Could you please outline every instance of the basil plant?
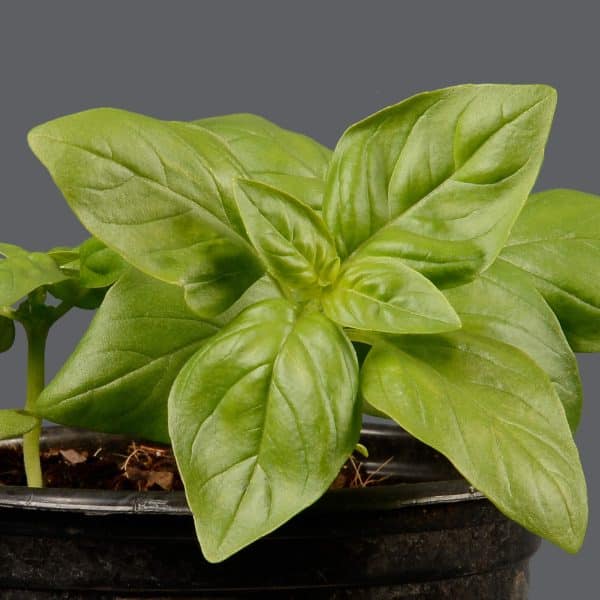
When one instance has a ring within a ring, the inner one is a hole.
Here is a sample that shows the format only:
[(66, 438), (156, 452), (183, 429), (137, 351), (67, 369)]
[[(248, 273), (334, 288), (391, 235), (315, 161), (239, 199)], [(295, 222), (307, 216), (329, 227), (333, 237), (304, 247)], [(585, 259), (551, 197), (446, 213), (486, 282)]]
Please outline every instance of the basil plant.
[(42, 420), (37, 410), (37, 401), (45, 383), (45, 347), (50, 328), (63, 316), (73, 308), (94, 309), (99, 306), (109, 286), (127, 266), (121, 258), (96, 240), (91, 238), (76, 248), (58, 247), (46, 252), (30, 252), (14, 244), (0, 243), (0, 353), (8, 351), (13, 345), (15, 338), (15, 323), (19, 323), (24, 329), (27, 341), (27, 380), (26, 401), (23, 409), (0, 409), (0, 439), (23, 436), (24, 464), (28, 485), (32, 487), (43, 487), (39, 445)]
[[(350, 126), (332, 152), (306, 137), (280, 128), (259, 117), (243, 113), (188, 122), (164, 121), (116, 109), (96, 109), (60, 118), (32, 129), (28, 142), (108, 261), (123, 261), (127, 266), (110, 290), (74, 353), (36, 402), (36, 415), (60, 423), (172, 443), (204, 555), (212, 563), (224, 560), (316, 501), (327, 489), (358, 442), (363, 412), (383, 413), (448, 458), (466, 479), (509, 517), (572, 553), (581, 546), (587, 522), (586, 484), (572, 435), (581, 414), (581, 387), (574, 353), (600, 350), (600, 197), (562, 189), (529, 195), (540, 168), (556, 102), (555, 90), (542, 85), (464, 85), (416, 95)], [(370, 347), (362, 365), (356, 358), (355, 343)]]

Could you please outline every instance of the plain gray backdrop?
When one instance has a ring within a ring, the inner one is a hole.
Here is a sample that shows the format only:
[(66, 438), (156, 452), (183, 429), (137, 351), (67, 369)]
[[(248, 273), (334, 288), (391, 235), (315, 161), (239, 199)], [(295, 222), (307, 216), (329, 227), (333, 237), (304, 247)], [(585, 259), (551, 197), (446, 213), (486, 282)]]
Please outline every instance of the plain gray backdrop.
[[(600, 194), (600, 136), (597, 14), (592, 2), (555, 3), (558, 9), (545, 2), (400, 2), (304, 1), (124, 2), (21, 2), (2, 2), (0, 10), (0, 240), (42, 250), (58, 244), (77, 244), (86, 236), (42, 166), (32, 156), (26, 144), (26, 133), (32, 126), (57, 116), (97, 106), (114, 106), (169, 119), (188, 119), (240, 111), (257, 112), (284, 126), (303, 132), (332, 147), (347, 124), (416, 92), (464, 82), (541, 82), (554, 85), (559, 91), (558, 111), (537, 188), (572, 187)], [(578, 441), (589, 484), (591, 516), (587, 539), (580, 554), (572, 557), (546, 543), (533, 562), (531, 592), (532, 600), (592, 599), (600, 548), (600, 479), (593, 459), (600, 449), (600, 438), (596, 429), (599, 414), (600, 356), (579, 356), (586, 401)], [(0, 356), (1, 406), (11, 407), (24, 402), (24, 347), (22, 336), (9, 354)], [(80, 312), (71, 314), (50, 336), (48, 364), (50, 377), (72, 349), (91, 315)]]

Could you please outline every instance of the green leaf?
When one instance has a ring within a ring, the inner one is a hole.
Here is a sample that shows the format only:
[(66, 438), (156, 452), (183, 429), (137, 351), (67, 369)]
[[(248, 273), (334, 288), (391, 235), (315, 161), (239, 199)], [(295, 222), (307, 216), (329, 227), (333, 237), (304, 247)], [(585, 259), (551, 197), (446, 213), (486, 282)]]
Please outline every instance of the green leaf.
[(181, 288), (161, 282), (130, 269), (109, 291), (103, 303), (76, 349), (39, 398), (36, 405), (40, 415), (58, 423), (117, 433), (135, 434), (145, 438), (163, 442), (169, 442), (167, 423), (167, 397), (174, 378), (191, 355), (218, 329), (216, 325), (200, 320), (186, 305)]
[(500, 340), (518, 348), (530, 356), (547, 373), (562, 403), (572, 430), (576, 429), (581, 414), (582, 392), (576, 359), (553, 312), (526, 274), (502, 260), (498, 260), (472, 283), (445, 291), (446, 296), (460, 316), (463, 330)]
[(61, 271), (53, 259), (45, 253), (37, 252), (30, 252), (8, 244), (2, 244), (0, 251), (6, 258), (0, 259), (0, 306), (10, 306), (37, 288), (59, 282), (68, 277)]
[(600, 352), (600, 280), (598, 276), (598, 266), (600, 262), (600, 197), (573, 190), (558, 189), (531, 195), (520, 216), (500, 257), (530, 274), (535, 284), (555, 312), (574, 352)]
[(505, 514), (525, 527), (571, 552), (576, 552), (583, 542), (588, 516), (585, 480), (578, 456), (560, 400), (543, 371), (521, 351), (504, 343), (472, 334), (458, 332), (441, 336), (408, 336), (375, 346), (363, 365), (361, 391), (368, 402), (394, 419), (411, 434), (448, 457), (458, 470)]
[(246, 174), (219, 138), (205, 129), (186, 123), (166, 122), (116, 109), (96, 109), (60, 118), (34, 128), (28, 138), (32, 150), (48, 169), (75, 213), (89, 231), (136, 268), (161, 280), (184, 287), (190, 307), (206, 316), (217, 314), (230, 306), (264, 271), (244, 237), (231, 188), (232, 179)]
[(109, 248), (99, 240), (92, 237), (85, 241), (80, 248), (80, 281), (82, 285), (88, 288), (103, 288), (111, 285), (127, 270), (128, 266), (121, 256)]
[(14, 322), (11, 318), (5, 317), (0, 315), (0, 353), (7, 351), (11, 348), (14, 342), (15, 336), (15, 331)]
[(332, 151), (306, 136), (284, 129), (262, 117), (250, 114), (233, 114), (197, 120), (193, 123), (208, 129), (225, 141), (231, 151), (252, 179), (271, 185), (301, 200), (314, 209), (320, 210), (325, 184), (325, 178)]
[(247, 180), (239, 180), (236, 189), (236, 197), (240, 213), (249, 238), (274, 278), (291, 289), (305, 290), (314, 294), (334, 280), (338, 273), (340, 261), (329, 233), (320, 217), (306, 205), (287, 194), (264, 184)]
[(228, 310), (215, 317), (213, 321), (221, 327), (231, 322), (245, 309), (263, 300), (286, 298), (278, 285), (268, 274), (266, 274), (248, 288), (236, 303), (231, 306)]
[(48, 290), (55, 298), (59, 299), (79, 308), (90, 310), (98, 308), (102, 302), (106, 293), (106, 288), (90, 289), (82, 286), (77, 276), (74, 273), (70, 278), (55, 284), (48, 286)]
[(540, 85), (465, 85), (420, 94), (377, 113), (353, 126), (344, 134), (335, 150), (328, 178), (323, 214), (343, 258), (358, 249), (371, 256), (398, 257), (440, 285), (449, 286), (467, 282), (492, 263), (506, 240), (538, 173), (555, 106), (556, 95), (553, 89)]
[(78, 246), (74, 248), (65, 246), (59, 246), (47, 251), (46, 254), (52, 258), (60, 269), (66, 274), (73, 276), (78, 276), (79, 270), (79, 255), (80, 251)]
[(336, 322), (346, 327), (389, 333), (436, 333), (460, 328), (460, 319), (443, 294), (425, 277), (404, 264), (403, 260), (391, 258), (387, 259), (363, 257), (359, 259), (351, 259), (345, 263), (339, 277), (331, 289), (323, 293), (322, 302), (325, 313)]
[(7, 258), (16, 257), (26, 257), (29, 253), (28, 251), (16, 245), (5, 243), (0, 243), (0, 256)]
[(285, 300), (268, 300), (252, 306), (207, 343), (186, 365), (175, 382), (169, 400), (169, 427), (176, 457), (205, 557), (212, 562), (221, 561), (258, 538), (273, 530), (319, 498), (326, 490), (358, 441), (361, 420), (357, 395), (357, 363), (351, 345), (341, 330), (321, 314), (302, 312)]
[(38, 423), (38, 419), (34, 416), (19, 410), (9, 409), (0, 409), (0, 439), (8, 439), (16, 437), (19, 437), (33, 429)]

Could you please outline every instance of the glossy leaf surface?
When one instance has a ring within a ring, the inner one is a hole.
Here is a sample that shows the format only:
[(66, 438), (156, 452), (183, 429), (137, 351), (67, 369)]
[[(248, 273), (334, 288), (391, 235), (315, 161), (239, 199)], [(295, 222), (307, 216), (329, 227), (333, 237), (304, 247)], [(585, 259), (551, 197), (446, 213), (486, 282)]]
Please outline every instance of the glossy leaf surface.
[(499, 340), (518, 348), (531, 357), (549, 376), (562, 403), (572, 430), (576, 428), (581, 414), (582, 392), (576, 359), (553, 312), (526, 274), (502, 260), (498, 260), (474, 282), (445, 291), (447, 297), (460, 316), (463, 330)]
[(517, 348), (483, 337), (460, 332), (438, 336), (408, 336), (374, 347), (363, 365), (361, 391), (370, 404), (389, 415), (414, 436), (447, 456), (460, 472), (504, 513), (527, 528), (571, 552), (577, 551), (582, 543), (587, 521), (586, 486), (579, 459), (561, 403), (549, 380), (537, 365)]
[(61, 271), (54, 260), (46, 254), (39, 252), (28, 252), (15, 246), (3, 244), (0, 253), (6, 257), (0, 259), (0, 306), (10, 306), (31, 292), (39, 287), (59, 282), (67, 278)]
[(35, 427), (38, 423), (38, 418), (19, 410), (7, 409), (2, 409), (0, 412), (0, 439), (8, 439), (21, 436)]
[(242, 165), (251, 178), (271, 185), (297, 198), (317, 210), (321, 209), (326, 174), (332, 151), (308, 137), (282, 128), (262, 117), (250, 114), (232, 114), (193, 121), (198, 125), (208, 129), (226, 142), (231, 152)]
[(302, 313), (286, 300), (270, 300), (252, 306), (207, 343), (187, 364), (175, 382), (169, 400), (169, 428), (179, 468), (184, 480), (188, 502), (194, 514), (197, 532), (205, 557), (212, 562), (220, 561), (277, 527), (320, 497), (325, 491), (358, 441), (360, 418), (357, 396), (357, 363), (351, 345), (341, 330), (319, 313)]
[(420, 94), (377, 113), (347, 130), (335, 150), (329, 174), (324, 207), (325, 219), (334, 235), (340, 253), (344, 258), (362, 245), (368, 255), (396, 256), (440, 285), (451, 286), (470, 280), (493, 262), (505, 241), (534, 182), (539, 169), (555, 106), (555, 91), (545, 86), (466, 85)]
[(37, 405), (40, 415), (58, 423), (83, 427), (101, 431), (136, 434), (144, 438), (165, 442), (169, 441), (167, 425), (167, 399), (172, 382), (189, 357), (218, 329), (216, 325), (199, 319), (186, 305), (181, 288), (164, 283), (131, 269), (111, 288), (86, 333), (69, 359), (38, 399)]
[(460, 321), (455, 311), (441, 292), (425, 277), (404, 264), (403, 260), (364, 257), (357, 260), (349, 260), (342, 270), (332, 289), (325, 292), (322, 299), (324, 310), (331, 319), (344, 326), (359, 329), (390, 333), (434, 333), (453, 330), (460, 328)]
[(166, 282), (184, 286), (189, 305), (204, 316), (218, 314), (231, 305), (262, 273), (262, 268), (243, 236), (232, 195), (231, 181), (245, 172), (220, 139), (205, 129), (184, 123), (162, 121), (116, 109), (97, 109), (60, 118), (34, 128), (29, 135), (30, 147), (48, 169), (77, 216), (90, 232), (140, 270)]
[(236, 197), (241, 217), (251, 242), (263, 260), (269, 272), (280, 282), (290, 288), (315, 292), (331, 283), (337, 275), (340, 262), (331, 237), (320, 217), (303, 203), (291, 196), (273, 187), (260, 183), (241, 179), (236, 186)]
[(600, 350), (600, 197), (573, 190), (551, 190), (531, 196), (519, 218), (503, 251), (501, 257), (529, 274), (556, 314), (574, 351), (579, 352), (596, 352)]

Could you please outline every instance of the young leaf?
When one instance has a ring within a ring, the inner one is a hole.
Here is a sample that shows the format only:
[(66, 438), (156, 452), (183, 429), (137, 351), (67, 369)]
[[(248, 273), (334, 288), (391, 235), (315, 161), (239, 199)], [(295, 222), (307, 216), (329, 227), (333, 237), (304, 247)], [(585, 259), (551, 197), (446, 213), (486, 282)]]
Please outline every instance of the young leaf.
[(587, 506), (585, 482), (577, 451), (561, 404), (550, 382), (540, 368), (517, 348), (480, 336), (458, 332), (441, 336), (407, 336), (375, 346), (363, 365), (361, 391), (368, 402), (391, 417), (414, 436), (444, 454), (466, 478), (510, 518), (570, 552), (576, 552), (583, 542), (587, 521)]
[(329, 174), (323, 213), (343, 258), (364, 244), (367, 255), (396, 256), (440, 285), (457, 285), (471, 279), (492, 263), (502, 247), (537, 176), (554, 111), (556, 94), (552, 88), (539, 85), (464, 85), (418, 95), (381, 111), (351, 127), (343, 136), (334, 152)]
[(186, 305), (181, 288), (164, 283), (131, 269), (111, 288), (86, 333), (71, 356), (37, 401), (37, 409), (40, 415), (58, 423), (117, 433), (137, 434), (141, 437), (162, 442), (169, 442), (167, 423), (167, 397), (174, 378), (190, 356), (217, 330), (217, 326), (199, 319)]
[(446, 290), (446, 296), (459, 315), (462, 322), (462, 330), (497, 339), (518, 348), (530, 356), (547, 373), (562, 403), (572, 430), (576, 429), (581, 414), (582, 392), (576, 359), (553, 312), (525, 273), (501, 260), (497, 260), (493, 265), (470, 284)]
[(38, 424), (38, 420), (36, 417), (19, 410), (7, 409), (0, 409), (0, 439), (8, 439), (21, 436), (34, 428)]
[(15, 331), (14, 322), (11, 318), (5, 317), (0, 315), (0, 353), (7, 351), (11, 348), (14, 342), (15, 336)]
[(70, 276), (77, 275), (79, 274), (79, 253), (80, 255), (79, 247), (74, 247), (61, 246), (55, 247), (45, 253), (52, 258), (60, 269), (66, 274)]
[(350, 343), (340, 329), (319, 313), (302, 313), (286, 300), (268, 300), (250, 307), (202, 348), (186, 365), (175, 382), (169, 400), (169, 428), (176, 457), (205, 557), (212, 562), (220, 561), (277, 527), (319, 498), (326, 490), (357, 443), (360, 427), (360, 414), (357, 400), (357, 362)]
[(56, 298), (79, 308), (90, 310), (98, 308), (102, 302), (106, 293), (106, 288), (94, 288), (90, 289), (81, 285), (78, 274), (73, 273), (70, 278), (52, 285), (48, 286), (48, 292)]
[(119, 254), (108, 248), (99, 240), (92, 237), (85, 241), (80, 248), (80, 280), (82, 285), (88, 288), (103, 288), (111, 285), (127, 270), (128, 265)]
[(247, 180), (239, 180), (236, 187), (236, 195), (239, 211), (250, 240), (275, 279), (292, 289), (313, 291), (329, 285), (335, 278), (339, 269), (339, 259), (331, 237), (320, 217), (306, 205), (285, 193), (264, 184)]
[(20, 248), (3, 243), (0, 251), (6, 258), (0, 259), (0, 306), (10, 306), (31, 292), (39, 287), (52, 284), (67, 279), (67, 275), (61, 272), (54, 260), (45, 253), (37, 252), (28, 252)]
[(231, 179), (244, 175), (243, 170), (220, 139), (203, 128), (183, 123), (165, 122), (121, 110), (97, 109), (57, 119), (33, 129), (28, 138), (32, 150), (47, 168), (79, 219), (90, 232), (140, 270), (166, 282), (183, 286), (190, 306), (204, 316), (218, 314), (231, 305), (263, 272), (262, 267), (243, 236), (231, 189)]
[(404, 264), (400, 259), (364, 258), (348, 260), (333, 287), (323, 294), (322, 301), (325, 313), (336, 322), (346, 327), (389, 333), (436, 333), (460, 328), (460, 319), (443, 294), (425, 277)]
[(598, 266), (600, 262), (600, 197), (572, 190), (558, 189), (535, 194), (530, 197), (512, 231), (506, 246), (501, 253), (501, 258), (513, 264), (531, 275), (535, 284), (555, 312), (574, 351), (579, 352), (600, 352), (600, 281), (598, 277)]
[(326, 174), (332, 151), (306, 136), (284, 129), (262, 117), (250, 114), (232, 114), (198, 120), (193, 123), (208, 129), (225, 141), (231, 151), (252, 179), (271, 185), (300, 200), (316, 210), (321, 209)]

